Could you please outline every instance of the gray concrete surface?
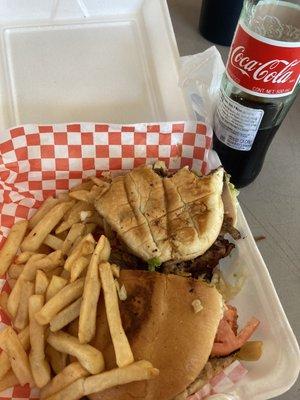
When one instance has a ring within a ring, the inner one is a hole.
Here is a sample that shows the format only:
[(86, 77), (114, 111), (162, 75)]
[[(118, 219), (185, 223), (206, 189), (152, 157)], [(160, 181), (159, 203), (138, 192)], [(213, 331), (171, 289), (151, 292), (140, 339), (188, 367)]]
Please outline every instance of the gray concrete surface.
[[(266, 236), (265, 240), (258, 242), (258, 246), (268, 267), (275, 286), (291, 325), (299, 341), (300, 337), (300, 304), (299, 300), (300, 292), (300, 93), (297, 99), (278, 132), (268, 152), (262, 172), (253, 184), (241, 190), (240, 197), (240, 202), (254, 236)], [(198, 22), (201, 5), (201, 0), (168, 0), (170, 12), (179, 50), (182, 56), (200, 52), (213, 45), (198, 34)], [(300, 379), (287, 393), (276, 398), (280, 400), (300, 400)], [(228, 53), (228, 47), (217, 46), (225, 61)]]

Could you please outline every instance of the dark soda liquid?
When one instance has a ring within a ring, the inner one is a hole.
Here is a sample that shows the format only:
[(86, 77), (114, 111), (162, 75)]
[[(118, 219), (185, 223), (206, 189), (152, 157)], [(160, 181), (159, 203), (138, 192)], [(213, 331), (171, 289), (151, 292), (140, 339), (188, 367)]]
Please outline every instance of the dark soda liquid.
[(260, 172), (262, 168), (266, 153), (280, 125), (265, 129), (259, 129), (255, 138), (254, 142), (250, 151), (241, 151), (233, 149), (224, 144), (214, 135), (213, 143), (213, 147), (218, 154), (225, 169), (231, 176), (231, 180), (237, 188), (242, 188), (253, 182)]
[(231, 176), (231, 180), (238, 189), (246, 186), (255, 180), (262, 168), (266, 153), (282, 121), (283, 112), (288, 111), (283, 98), (270, 101), (258, 102), (245, 93), (231, 93), (230, 98), (238, 103), (251, 108), (262, 109), (264, 113), (260, 126), (250, 150), (244, 151), (234, 149), (222, 143), (214, 133), (213, 148), (216, 150), (225, 169)]
[(231, 43), (242, 8), (243, 4), (243, 0), (203, 0), (202, 5), (199, 22), (199, 30), (203, 37), (212, 42), (220, 45), (229, 46)]

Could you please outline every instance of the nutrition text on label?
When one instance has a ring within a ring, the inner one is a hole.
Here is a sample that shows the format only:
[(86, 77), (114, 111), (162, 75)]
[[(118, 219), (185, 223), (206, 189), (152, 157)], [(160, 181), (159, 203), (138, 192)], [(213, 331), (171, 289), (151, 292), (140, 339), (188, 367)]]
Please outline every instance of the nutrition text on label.
[(245, 107), (236, 102), (231, 99), (222, 91), (219, 100), (215, 116), (215, 132), (220, 141), (229, 146), (237, 150), (250, 151), (264, 113), (263, 110)]

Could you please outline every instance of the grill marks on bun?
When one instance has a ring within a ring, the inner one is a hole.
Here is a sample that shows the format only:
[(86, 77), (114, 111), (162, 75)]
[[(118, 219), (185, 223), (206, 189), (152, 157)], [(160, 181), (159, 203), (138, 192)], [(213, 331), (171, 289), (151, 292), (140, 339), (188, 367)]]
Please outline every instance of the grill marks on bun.
[(134, 169), (126, 174), (113, 179), (109, 190), (96, 200), (95, 206), (100, 214), (134, 254), (145, 261), (158, 258), (162, 263), (171, 259), (182, 260), (192, 259), (204, 253), (213, 243), (216, 239), (222, 226), (224, 211), (222, 199), (223, 180), (224, 170), (219, 168), (209, 175), (200, 177), (185, 167), (169, 177), (162, 177), (155, 173), (151, 166), (143, 166)]

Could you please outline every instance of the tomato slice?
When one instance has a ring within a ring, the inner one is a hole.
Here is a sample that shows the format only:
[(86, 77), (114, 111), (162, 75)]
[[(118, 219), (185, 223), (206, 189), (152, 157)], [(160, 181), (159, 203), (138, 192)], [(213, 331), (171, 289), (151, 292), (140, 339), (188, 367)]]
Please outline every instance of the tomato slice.
[(224, 315), (227, 321), (230, 325), (236, 336), (238, 327), (237, 320), (238, 316), (236, 307), (230, 306), (232, 305), (227, 305), (227, 310), (226, 310)]
[(216, 336), (214, 344), (212, 349), (211, 356), (225, 356), (239, 349), (251, 336), (254, 332), (258, 326), (260, 322), (256, 318), (252, 317), (247, 323), (243, 329), (237, 335), (237, 311), (235, 307), (229, 306), (225, 312), (223, 317), (219, 324), (218, 330)]
[(254, 317), (252, 317), (247, 323), (246, 325), (240, 332), (237, 336), (237, 338), (239, 345), (238, 349), (239, 348), (250, 338), (258, 326), (260, 322), (259, 320)]

